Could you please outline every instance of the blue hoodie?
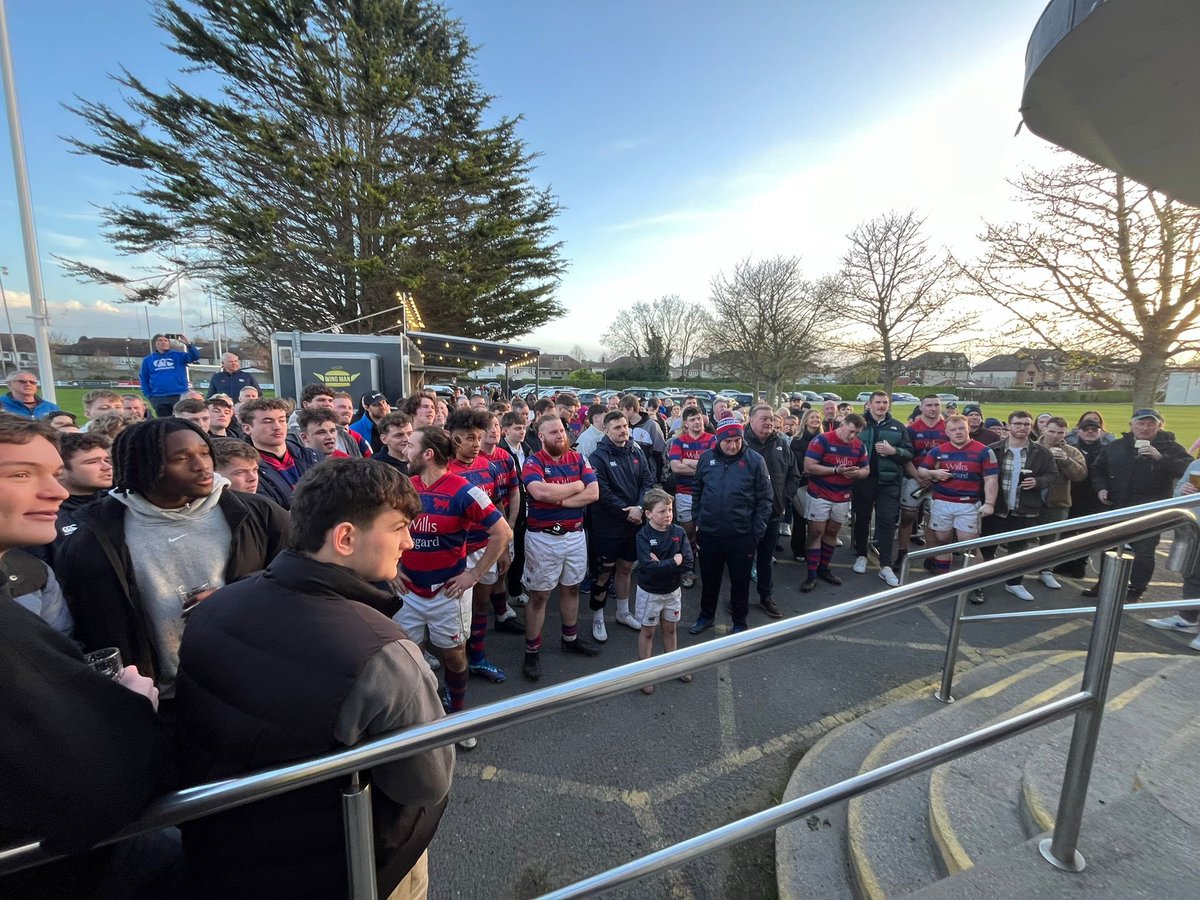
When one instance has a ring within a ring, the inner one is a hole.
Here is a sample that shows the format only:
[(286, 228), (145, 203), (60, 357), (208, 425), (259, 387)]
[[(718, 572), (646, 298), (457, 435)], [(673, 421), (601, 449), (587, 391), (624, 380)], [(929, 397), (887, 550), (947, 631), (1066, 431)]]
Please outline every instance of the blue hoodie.
[(156, 351), (143, 358), (139, 376), (141, 391), (147, 397), (178, 396), (190, 390), (187, 368), (189, 364), (198, 362), (200, 358), (200, 351), (195, 345), (187, 344), (187, 351), (169, 350), (162, 352)]

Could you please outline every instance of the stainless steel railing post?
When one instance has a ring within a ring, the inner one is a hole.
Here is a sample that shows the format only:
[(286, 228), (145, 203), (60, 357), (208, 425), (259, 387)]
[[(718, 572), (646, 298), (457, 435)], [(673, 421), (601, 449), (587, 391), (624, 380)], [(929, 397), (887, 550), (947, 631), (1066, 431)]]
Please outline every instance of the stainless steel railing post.
[[(940, 701), (947, 704), (953, 702), (952, 689), (958, 653), (963, 618), (971, 589), (965, 587), (956, 597), (948, 633), (940, 687), (934, 696)], [(975, 559), (974, 553), (968, 553), (964, 564), (964, 568), (970, 565)]]
[(1039, 848), (1043, 857), (1057, 868), (1074, 872), (1083, 871), (1085, 860), (1077, 848), (1083, 811), (1086, 800), (1120, 626), (1123, 607), (1133, 560), (1131, 555), (1110, 550), (1104, 553), (1101, 576), (1101, 589), (1085, 662), (1081, 690), (1093, 697), (1092, 703), (1076, 714), (1053, 835), (1040, 843)]
[(360, 772), (352, 772), (348, 785), (342, 790), (342, 807), (345, 838), (348, 881), (348, 897), (352, 900), (376, 900), (377, 894), (370, 783), (360, 778)]

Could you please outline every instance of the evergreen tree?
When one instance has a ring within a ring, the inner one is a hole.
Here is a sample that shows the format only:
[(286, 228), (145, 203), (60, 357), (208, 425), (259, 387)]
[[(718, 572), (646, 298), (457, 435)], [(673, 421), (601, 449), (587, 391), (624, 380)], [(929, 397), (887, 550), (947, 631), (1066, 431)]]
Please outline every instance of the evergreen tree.
[[(183, 62), (182, 74), (206, 89), (195, 93), (177, 83), (156, 91), (125, 69), (115, 78), (125, 88), (127, 111), (84, 100), (74, 108), (92, 130), (92, 139), (71, 139), (76, 150), (142, 173), (131, 202), (104, 208), (105, 233), (122, 254), (156, 254), (166, 262), (156, 277), (140, 280), (71, 260), (63, 263), (77, 278), (122, 286), (130, 299), (160, 302), (180, 275), (207, 280), (240, 310), (247, 329), (258, 338), (274, 330), (312, 330), (394, 307), (399, 290), (414, 294), (428, 330), (492, 339), (511, 339), (563, 313), (553, 294), (565, 266), (551, 227), (558, 201), (530, 183), (534, 156), (516, 135), (517, 118), (487, 122), (490, 100), (472, 75), (472, 49), (459, 22), (429, 0), (157, 0), (152, 15)], [(396, 320), (383, 314), (346, 330), (368, 332), (393, 326)]]

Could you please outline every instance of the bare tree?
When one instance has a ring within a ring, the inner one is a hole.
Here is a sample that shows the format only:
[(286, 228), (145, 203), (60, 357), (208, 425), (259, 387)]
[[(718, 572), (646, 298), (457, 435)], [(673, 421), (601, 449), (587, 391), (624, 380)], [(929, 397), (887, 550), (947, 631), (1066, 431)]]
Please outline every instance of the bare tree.
[(1176, 202), (1144, 186), (1090, 163), (1077, 162), (1049, 171), (1031, 170), (1013, 183), (1032, 216), (1032, 223), (989, 224), (981, 237), (988, 249), (974, 266), (962, 268), (979, 296), (988, 298), (1010, 312), (1021, 327), (1047, 345), (1068, 354), (1075, 364), (1133, 372), (1133, 407), (1152, 405), (1169, 360), (1200, 350), (1200, 210)]
[(904, 213), (892, 211), (858, 225), (848, 237), (850, 245), (843, 258), (833, 316), (844, 329), (846, 344), (864, 355), (879, 359), (883, 388), (890, 392), (904, 362), (938, 346), (973, 324), (975, 315), (948, 309), (955, 270), (952, 260), (936, 258), (922, 232), (924, 220), (911, 210)]
[(811, 367), (823, 341), (819, 327), (827, 318), (836, 287), (832, 278), (811, 282), (802, 277), (798, 258), (779, 256), (756, 263), (747, 258), (736, 264), (730, 278), (721, 272), (712, 280), (710, 299), (714, 311), (706, 335), (706, 344), (733, 374), (752, 382), (766, 384), (770, 397), (775, 397), (784, 381), (793, 381), (802, 372)]
[(701, 306), (682, 300), (676, 293), (658, 298), (651, 302), (638, 302), (616, 312), (609, 328), (600, 339), (602, 343), (617, 354), (630, 356), (640, 362), (660, 352), (668, 362), (678, 362), (685, 369), (691, 365), (697, 354), (700, 343), (699, 337), (705, 326), (707, 313)]

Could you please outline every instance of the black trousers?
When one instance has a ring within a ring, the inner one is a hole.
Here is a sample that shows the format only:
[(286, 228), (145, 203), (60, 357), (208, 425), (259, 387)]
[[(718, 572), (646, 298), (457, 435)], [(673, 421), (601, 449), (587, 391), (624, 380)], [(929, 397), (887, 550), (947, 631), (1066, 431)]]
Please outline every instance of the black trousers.
[(174, 395), (161, 395), (148, 398), (157, 417), (164, 418), (173, 416), (173, 410), (174, 406), (179, 400), (182, 395), (178, 394)]
[(773, 591), (773, 565), (772, 561), (778, 541), (781, 519), (769, 519), (767, 525), (767, 530), (757, 544), (756, 552), (757, 590), (760, 599), (765, 599), (771, 596)]
[(875, 541), (878, 548), (881, 568), (892, 566), (894, 541), (900, 513), (900, 484), (880, 484), (878, 477), (871, 477), (862, 481), (856, 481), (852, 486), (851, 506), (854, 519), (853, 534), (853, 546), (856, 556), (866, 556), (873, 514), (875, 522)]
[[(1001, 534), (1007, 532), (1019, 530), (1038, 524), (1037, 516), (1031, 517), (1003, 516), (992, 515), (982, 518), (982, 535), (987, 536)], [(1007, 543), (1003, 545), (1009, 553), (1016, 553), (1030, 548), (1035, 542), (1028, 540), (1019, 540)], [(998, 545), (980, 547), (981, 552), (986, 561), (995, 558)], [(1005, 583), (1009, 585), (1017, 585), (1021, 583), (1023, 577), (1019, 575), (1008, 579)]]
[(756, 542), (751, 538), (736, 539), (722, 538), (698, 531), (699, 560), (702, 583), (700, 616), (714, 620), (724, 571), (728, 567), (731, 585), (730, 592), (733, 624), (745, 626), (747, 620), (751, 569), (755, 554)]

